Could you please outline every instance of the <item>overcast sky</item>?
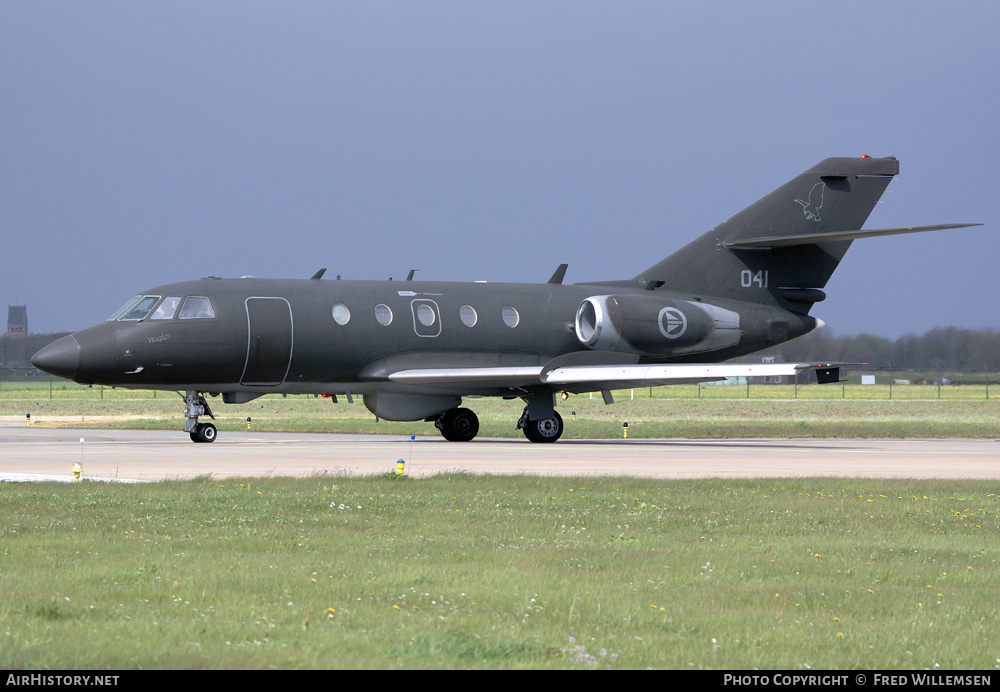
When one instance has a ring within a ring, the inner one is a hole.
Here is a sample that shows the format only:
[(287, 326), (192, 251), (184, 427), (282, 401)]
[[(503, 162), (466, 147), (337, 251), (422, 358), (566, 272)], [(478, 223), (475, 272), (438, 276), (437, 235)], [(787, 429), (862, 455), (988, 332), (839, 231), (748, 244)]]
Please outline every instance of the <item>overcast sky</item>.
[(331, 278), (401, 279), (414, 267), (418, 279), (544, 282), (560, 262), (570, 263), (566, 282), (629, 278), (829, 155), (896, 155), (902, 168), (865, 227), (983, 221), (985, 227), (857, 241), (827, 287), (829, 299), (812, 310), (837, 334), (872, 333), (892, 338), (944, 326), (1000, 328), (1000, 228), (998, 224), (997, 164), (1000, 157), (1000, 2), (662, 2), (288, 1), (0, 0), (0, 304), (27, 304), (32, 332), (75, 330), (103, 320), (130, 296), (157, 284), (209, 275), (307, 278), (324, 266)]

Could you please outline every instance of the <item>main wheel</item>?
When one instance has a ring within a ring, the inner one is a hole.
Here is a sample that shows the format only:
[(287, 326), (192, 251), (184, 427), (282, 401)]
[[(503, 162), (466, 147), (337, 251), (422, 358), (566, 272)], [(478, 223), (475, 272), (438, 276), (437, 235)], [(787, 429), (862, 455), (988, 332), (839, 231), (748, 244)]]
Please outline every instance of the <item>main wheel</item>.
[(455, 408), (444, 413), (441, 420), (440, 429), (443, 437), (449, 441), (465, 442), (473, 440), (479, 431), (479, 422), (475, 413), (469, 409), (461, 408)]
[(555, 417), (551, 418), (534, 420), (528, 420), (523, 430), (525, 436), (530, 442), (545, 443), (549, 443), (557, 441), (561, 437), (564, 427), (563, 421), (558, 412), (553, 412)]
[(196, 431), (190, 434), (192, 439), (194, 442), (208, 443), (214, 442), (217, 436), (217, 430), (215, 426), (209, 422), (205, 424), (198, 424)]

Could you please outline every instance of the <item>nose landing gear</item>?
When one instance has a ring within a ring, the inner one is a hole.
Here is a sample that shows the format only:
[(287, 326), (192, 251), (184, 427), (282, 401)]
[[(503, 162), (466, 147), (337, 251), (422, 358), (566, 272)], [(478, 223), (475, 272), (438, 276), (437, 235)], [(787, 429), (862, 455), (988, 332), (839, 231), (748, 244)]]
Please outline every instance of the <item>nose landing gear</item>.
[(214, 442), (217, 436), (217, 427), (210, 423), (198, 423), (198, 417), (206, 414), (214, 420), (214, 415), (203, 395), (197, 391), (189, 390), (183, 396), (185, 403), (185, 412), (186, 422), (183, 430), (189, 433), (192, 441), (198, 443), (209, 443)]

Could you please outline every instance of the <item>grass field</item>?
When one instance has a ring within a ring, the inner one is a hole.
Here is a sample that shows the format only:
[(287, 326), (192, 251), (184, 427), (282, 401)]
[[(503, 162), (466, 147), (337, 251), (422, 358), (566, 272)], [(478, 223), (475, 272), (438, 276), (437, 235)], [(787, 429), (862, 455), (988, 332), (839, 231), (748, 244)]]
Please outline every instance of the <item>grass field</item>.
[[(994, 592), (1000, 576), (996, 543), (1000, 505), (993, 482), (836, 479), (668, 482), (628, 478), (575, 479), (449, 475), (423, 479), (384, 477), (169, 482), (145, 485), (0, 484), (0, 669), (270, 668), (435, 668), (992, 669), (1000, 665)], [(678, 388), (618, 392), (613, 407), (583, 395), (560, 403), (570, 437), (618, 437), (628, 419), (630, 437), (724, 437), (747, 436), (1000, 437), (1000, 399), (814, 399), (759, 396), (752, 385), (749, 397), (723, 398)], [(0, 394), (0, 415), (100, 417), (96, 426), (181, 427), (180, 398), (173, 394), (76, 388), (15, 390), (6, 383)], [(255, 429), (437, 434), (429, 423), (376, 423), (364, 407), (309, 397), (268, 397), (240, 406), (216, 405), (220, 428), (245, 429), (248, 414)], [(469, 400), (482, 419), (484, 435), (511, 435), (521, 402)]]
[[(931, 437), (1000, 437), (1000, 397), (995, 393), (986, 399), (986, 386), (943, 387), (940, 400), (935, 386), (892, 387), (893, 398), (888, 398), (889, 386), (799, 386), (753, 385), (749, 386), (684, 386), (616, 391), (616, 404), (605, 406), (600, 396), (578, 395), (557, 403), (566, 424), (565, 437), (605, 439), (623, 436), (623, 423), (628, 423), (629, 438), (822, 437), (871, 437), (894, 438)], [(31, 416), (34, 422), (70, 415), (72, 427), (174, 429), (183, 427), (182, 401), (175, 393), (88, 388), (70, 383), (51, 385), (40, 383), (18, 389), (9, 382), (0, 387), (0, 415)], [(248, 416), (255, 431), (372, 433), (438, 435), (431, 423), (377, 421), (357, 399), (354, 404), (309, 396), (268, 395), (247, 404), (230, 406), (210, 397), (220, 430), (245, 430)], [(518, 400), (467, 399), (464, 404), (477, 412), (481, 422), (480, 436), (520, 437), (515, 425), (524, 404)]]
[(392, 477), (105, 485), (3, 484), (0, 532), (0, 669), (271, 668), (563, 668), (992, 669), (1000, 663), (996, 637), (1000, 615), (993, 605), (1000, 574), (996, 541), (1000, 505), (993, 483), (841, 480), (659, 482), (629, 479), (486, 478), (457, 475), (420, 480)]

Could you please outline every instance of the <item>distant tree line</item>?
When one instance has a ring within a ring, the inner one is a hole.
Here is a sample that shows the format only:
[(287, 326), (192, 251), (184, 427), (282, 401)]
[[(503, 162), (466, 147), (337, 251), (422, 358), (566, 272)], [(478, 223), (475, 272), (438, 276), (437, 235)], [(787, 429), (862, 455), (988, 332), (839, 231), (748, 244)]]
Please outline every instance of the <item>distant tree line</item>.
[(837, 336), (826, 328), (764, 351), (760, 354), (780, 356), (786, 361), (819, 361), (823, 360), (866, 363), (873, 367), (901, 370), (939, 370), (994, 371), (1000, 369), (1000, 331), (992, 329), (962, 329), (954, 327), (940, 327), (921, 335), (907, 334), (895, 340), (868, 334), (849, 336)]

